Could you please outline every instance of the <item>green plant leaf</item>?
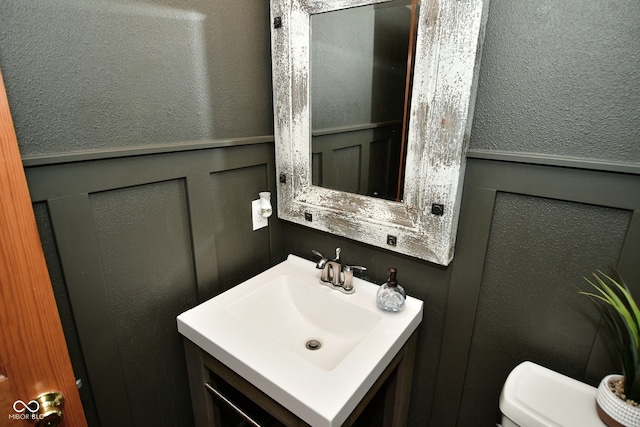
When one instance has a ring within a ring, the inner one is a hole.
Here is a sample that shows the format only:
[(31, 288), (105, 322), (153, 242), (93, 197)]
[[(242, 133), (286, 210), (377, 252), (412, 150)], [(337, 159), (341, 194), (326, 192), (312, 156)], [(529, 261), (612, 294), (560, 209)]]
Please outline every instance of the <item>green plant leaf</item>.
[(616, 279), (612, 278), (601, 271), (597, 271), (606, 278), (617, 287), (624, 297), (632, 313), (635, 318), (635, 324), (640, 324), (640, 310), (624, 281), (622, 279), (616, 271)]
[[(638, 324), (638, 316), (633, 316), (627, 305), (629, 302), (629, 298), (633, 300), (631, 296), (628, 293), (621, 298), (614, 289), (609, 286), (602, 278), (595, 273), (592, 274), (598, 283), (598, 286), (586, 278), (586, 280), (602, 294), (605, 301), (609, 304), (623, 317), (624, 321), (628, 326), (632, 332), (636, 344), (640, 342), (640, 327)], [(621, 289), (624, 289), (616, 282), (609, 278), (616, 285)]]
[(624, 386), (624, 391), (627, 398), (640, 403), (640, 347), (640, 310), (628, 288), (618, 273), (613, 269), (615, 274), (611, 276), (606, 274), (599, 270), (592, 274), (592, 279), (584, 278), (593, 288), (593, 292), (580, 291), (579, 293), (588, 297), (598, 307), (608, 332), (613, 341), (615, 350), (625, 379)]

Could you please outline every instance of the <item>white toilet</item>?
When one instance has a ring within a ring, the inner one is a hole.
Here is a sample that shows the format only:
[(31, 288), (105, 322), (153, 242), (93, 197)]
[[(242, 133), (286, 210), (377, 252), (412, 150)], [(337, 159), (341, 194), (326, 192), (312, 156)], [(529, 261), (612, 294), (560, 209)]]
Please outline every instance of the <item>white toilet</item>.
[(605, 426), (597, 415), (595, 402), (596, 388), (583, 383), (533, 363), (526, 361), (517, 366), (509, 375), (504, 385), (500, 398), (500, 409), (502, 414), (502, 427), (601, 427)]

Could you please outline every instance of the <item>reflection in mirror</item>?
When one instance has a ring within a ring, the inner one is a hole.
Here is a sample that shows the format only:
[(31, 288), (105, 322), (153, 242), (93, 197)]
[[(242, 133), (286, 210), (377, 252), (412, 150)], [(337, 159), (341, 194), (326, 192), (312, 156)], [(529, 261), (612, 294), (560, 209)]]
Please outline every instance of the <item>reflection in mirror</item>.
[(412, 60), (416, 34), (417, 0), (396, 0), (391, 2), (339, 10), (311, 15), (311, 40), (310, 73), (312, 133), (312, 184), (337, 190), (397, 201), (402, 200), (408, 109), (410, 104)]

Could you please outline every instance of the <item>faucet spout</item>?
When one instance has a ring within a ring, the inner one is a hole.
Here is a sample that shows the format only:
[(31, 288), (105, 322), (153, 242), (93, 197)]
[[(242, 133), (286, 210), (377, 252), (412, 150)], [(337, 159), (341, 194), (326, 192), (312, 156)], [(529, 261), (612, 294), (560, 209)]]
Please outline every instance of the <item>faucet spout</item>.
[(342, 263), (340, 259), (341, 249), (337, 247), (336, 252), (336, 258), (330, 261), (319, 252), (314, 250), (312, 252), (321, 258), (316, 265), (316, 268), (321, 269), (320, 283), (347, 294), (355, 292), (355, 288), (353, 285), (353, 271), (356, 270), (363, 271), (367, 268), (359, 266), (350, 266)]
[(334, 261), (328, 261), (324, 267), (321, 276), (321, 282), (329, 283), (335, 286), (341, 286), (343, 281), (342, 278), (342, 266), (338, 263)]

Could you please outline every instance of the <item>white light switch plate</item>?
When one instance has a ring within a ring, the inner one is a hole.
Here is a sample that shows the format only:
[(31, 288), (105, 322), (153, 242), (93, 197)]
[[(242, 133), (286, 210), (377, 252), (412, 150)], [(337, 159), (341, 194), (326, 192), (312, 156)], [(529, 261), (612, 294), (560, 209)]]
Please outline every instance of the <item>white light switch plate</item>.
[(262, 218), (260, 214), (260, 199), (252, 201), (252, 215), (253, 229), (254, 231), (261, 228), (268, 226), (268, 218)]

